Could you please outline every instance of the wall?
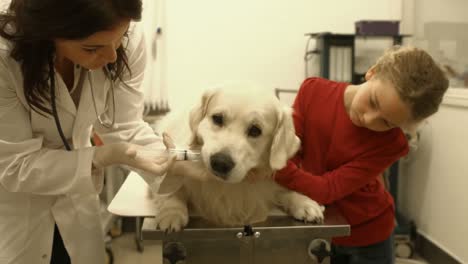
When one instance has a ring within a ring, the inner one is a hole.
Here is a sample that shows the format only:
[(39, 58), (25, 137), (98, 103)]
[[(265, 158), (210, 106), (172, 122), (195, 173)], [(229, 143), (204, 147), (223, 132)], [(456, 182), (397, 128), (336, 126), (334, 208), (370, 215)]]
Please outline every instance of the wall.
[(251, 80), (272, 89), (276, 87), (287, 88), (298, 88), (304, 77), (304, 64), (303, 59), (306, 41), (305, 33), (328, 31), (336, 33), (354, 33), (354, 21), (365, 19), (399, 19), (401, 14), (401, 1), (383, 0), (367, 0), (359, 1), (333, 0), (328, 1), (308, 0), (292, 0), (288, 1), (274, 0), (229, 0), (225, 1), (207, 0), (187, 1), (171, 0), (166, 2), (166, 19), (165, 38), (167, 57), (166, 71), (170, 105), (173, 109), (181, 107), (193, 98), (197, 98), (203, 90), (215, 84), (229, 80)]
[(445, 66), (449, 66), (457, 74), (449, 76), (452, 87), (463, 87), (468, 88), (468, 57), (468, 16), (465, 15), (468, 8), (468, 2), (463, 0), (449, 0), (445, 1), (433, 0), (409, 0), (403, 2), (403, 15), (406, 25), (412, 24), (409, 28), (414, 29), (408, 33), (413, 34), (412, 42), (416, 45), (428, 50), (437, 61)]
[(405, 215), (414, 220), (418, 228), (418, 232), (451, 255), (462, 263), (468, 263), (467, 239), (468, 235), (468, 196), (467, 192), (468, 180), (468, 95), (460, 93), (456, 95), (447, 95), (445, 99), (446, 104), (442, 105), (440, 111), (436, 114), (422, 127), (419, 147), (416, 153), (411, 157), (407, 163), (402, 163), (400, 181), (400, 207)]
[[(467, 249), (468, 225), (466, 220), (468, 216), (468, 196), (466, 190), (468, 182), (468, 89), (449, 89), (439, 112), (434, 116), (422, 127), (420, 147), (408, 163), (403, 163), (401, 167), (400, 188), (400, 202), (399, 206), (404, 214), (416, 222), (418, 232), (462, 263), (468, 263), (468, 253)], [(403, 2), (403, 32), (415, 36), (411, 41), (416, 45), (427, 49), (428, 45), (426, 38), (424, 25), (429, 22), (467, 23), (468, 19), (466, 15), (468, 4), (465, 0), (449, 0), (445, 1), (431, 0), (409, 0)], [(455, 54), (453, 44), (442, 52), (432, 55), (437, 56)], [(468, 35), (468, 29), (458, 33)], [(443, 42), (440, 48), (444, 48)], [(451, 62), (447, 60), (442, 63)]]
[(415, 12), (415, 16), (414, 18), (417, 23), (415, 27), (415, 33), (416, 37), (422, 37), (424, 30), (424, 23), (429, 21), (433, 21), (456, 22), (468, 22), (468, 17), (466, 14), (466, 10), (468, 7), (468, 3), (464, 0), (446, 0), (442, 1), (438, 0), (409, 0), (414, 2)]

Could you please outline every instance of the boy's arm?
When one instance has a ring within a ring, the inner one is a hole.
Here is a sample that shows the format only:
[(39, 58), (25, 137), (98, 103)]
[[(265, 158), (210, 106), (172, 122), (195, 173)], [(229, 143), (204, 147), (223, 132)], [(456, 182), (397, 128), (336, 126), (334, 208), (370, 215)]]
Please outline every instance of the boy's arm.
[(289, 160), (287, 165), (281, 170), (276, 173), (275, 180), (280, 184), (288, 188), (301, 193), (322, 204), (329, 204), (342, 198), (358, 190), (374, 179), (393, 163), (401, 157), (407, 154), (408, 148), (406, 141), (403, 135), (399, 135), (390, 145), (384, 146), (357, 158), (337, 168), (322, 175), (317, 175), (307, 172), (300, 168), (298, 157)]

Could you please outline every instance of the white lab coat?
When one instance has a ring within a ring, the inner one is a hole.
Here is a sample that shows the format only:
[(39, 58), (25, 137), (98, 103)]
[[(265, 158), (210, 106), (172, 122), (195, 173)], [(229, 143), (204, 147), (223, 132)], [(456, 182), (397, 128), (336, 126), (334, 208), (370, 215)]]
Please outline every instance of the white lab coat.
[[(162, 148), (162, 142), (142, 119), (143, 96), (140, 85), (143, 77), (145, 52), (143, 36), (140, 29), (132, 24), (127, 52), (132, 74), (125, 77), (128, 87), (117, 83), (115, 87), (116, 121), (117, 129), (107, 129), (99, 125), (94, 111), (89, 82), (85, 80), (78, 109), (75, 105), (61, 77), (57, 74), (56, 99), (59, 116), (64, 133), (73, 146), (73, 151), (65, 151), (52, 116), (44, 117), (29, 109), (23, 93), (23, 80), (19, 64), (9, 56), (10, 47), (7, 41), (0, 37), (0, 263), (18, 263), (22, 264), (39, 263), (49, 263), (53, 238), (54, 225), (56, 221), (73, 264), (104, 264), (105, 255), (103, 235), (100, 217), (100, 205), (98, 196), (103, 184), (103, 172), (91, 172), (94, 149), (89, 142), (93, 126), (105, 143), (123, 140), (143, 145), (155, 144)], [(106, 80), (102, 71), (93, 71), (94, 91), (98, 113), (102, 114), (111, 81)], [(75, 86), (78, 82), (80, 69), (75, 69)], [(145, 177), (146, 182), (151, 183), (151, 178)]]

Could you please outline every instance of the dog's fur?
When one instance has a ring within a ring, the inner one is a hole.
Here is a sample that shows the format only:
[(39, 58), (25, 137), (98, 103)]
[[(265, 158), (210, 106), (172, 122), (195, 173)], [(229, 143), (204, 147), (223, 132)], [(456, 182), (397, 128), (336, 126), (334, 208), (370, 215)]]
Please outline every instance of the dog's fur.
[(284, 107), (273, 95), (262, 93), (257, 89), (245, 85), (206, 91), (199, 105), (191, 110), (189, 119), (190, 133), (184, 133), (180, 120), (170, 123), (164, 130), (175, 139), (176, 144), (186, 144), (200, 147), (203, 161), (190, 163), (193, 168), (186, 173), (201, 173), (206, 180), (199, 180), (185, 175), (166, 175), (167, 180), (180, 179), (180, 189), (169, 195), (157, 195), (157, 208), (156, 223), (162, 231), (178, 231), (188, 224), (188, 204), (190, 204), (197, 214), (214, 223), (225, 226), (241, 226), (265, 220), (272, 208), (277, 205), (297, 219), (312, 222), (322, 222), (324, 208), (304, 195), (286, 189), (275, 183), (271, 176), (251, 181), (245, 180), (248, 172), (254, 169), (262, 175), (271, 175), (275, 171), (285, 166), (288, 159), (292, 157), (298, 150), (300, 143), (295, 133), (290, 108)]

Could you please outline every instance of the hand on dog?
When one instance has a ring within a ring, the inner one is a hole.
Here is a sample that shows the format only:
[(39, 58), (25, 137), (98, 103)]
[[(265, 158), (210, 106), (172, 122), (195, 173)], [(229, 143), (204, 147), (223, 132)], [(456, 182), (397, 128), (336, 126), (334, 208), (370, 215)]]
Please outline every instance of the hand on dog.
[(208, 180), (210, 178), (216, 177), (214, 176), (210, 175), (204, 167), (202, 162), (200, 161), (195, 162), (193, 161), (176, 161), (173, 165), (169, 170), (169, 175), (182, 175), (186, 178), (190, 178), (195, 180), (204, 181)]
[(174, 148), (176, 147), (174, 142), (172, 138), (168, 134), (164, 132), (162, 135), (163, 138), (163, 142), (167, 149)]
[[(193, 161), (177, 161), (169, 168), (168, 175), (179, 176), (183, 175), (184, 177), (188, 177), (197, 180), (205, 181), (210, 178), (210, 175), (208, 174), (201, 161), (197, 162)], [(172, 138), (167, 133), (163, 133), (163, 142), (167, 148), (175, 148), (176, 146)]]
[(138, 152), (145, 147), (142, 146), (125, 142), (120, 142), (103, 145), (94, 148), (93, 164), (97, 169), (117, 164), (121, 165), (125, 165), (151, 174), (160, 176), (165, 174), (174, 161), (174, 157), (147, 157), (139, 156)]
[(267, 171), (262, 170), (257, 168), (252, 168), (247, 174), (245, 178), (246, 181), (250, 183), (254, 183), (258, 181), (272, 178), (272, 173)]

